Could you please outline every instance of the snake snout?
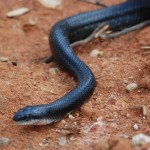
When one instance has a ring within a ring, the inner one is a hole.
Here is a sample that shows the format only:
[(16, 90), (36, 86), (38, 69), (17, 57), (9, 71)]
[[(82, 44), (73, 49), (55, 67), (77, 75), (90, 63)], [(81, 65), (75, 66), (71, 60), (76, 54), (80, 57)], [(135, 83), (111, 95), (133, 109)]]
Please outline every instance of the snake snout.
[[(18, 124), (21, 125), (30, 125), (35, 124), (33, 125), (43, 124), (47, 124), (44, 122), (47, 122), (47, 112), (44, 110), (47, 110), (42, 108), (44, 107), (38, 106), (27, 106), (21, 109), (14, 115), (13, 120), (14, 121)], [(42, 120), (41, 118), (42, 115)]]
[(21, 109), (14, 115), (13, 120), (16, 122), (26, 122), (30, 121), (36, 117), (35, 110), (34, 111), (33, 107), (29, 106), (27, 106)]

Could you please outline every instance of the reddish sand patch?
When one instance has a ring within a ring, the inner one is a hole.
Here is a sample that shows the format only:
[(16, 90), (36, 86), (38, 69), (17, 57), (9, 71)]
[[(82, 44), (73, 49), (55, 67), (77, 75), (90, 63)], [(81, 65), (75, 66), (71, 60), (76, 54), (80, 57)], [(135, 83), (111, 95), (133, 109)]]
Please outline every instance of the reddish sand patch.
[[(74, 0), (65, 0), (61, 8), (54, 10), (47, 9), (42, 6), (36, 1), (22, 1), (13, 0), (9, 1), (0, 1), (0, 57), (8, 57), (8, 62), (0, 62), (0, 83), (1, 87), (0, 96), (0, 138), (5, 137), (9, 138), (9, 144), (1, 148), (6, 150), (27, 149), (73, 149), (99, 149), (101, 148), (122, 149), (125, 145), (127, 150), (131, 148), (129, 140), (122, 141), (122, 139), (114, 138), (114, 136), (120, 137), (125, 136), (130, 138), (134, 135), (142, 132), (150, 136), (150, 121), (149, 116), (143, 119), (141, 110), (135, 109), (135, 106), (142, 105), (146, 106), (147, 110), (150, 110), (150, 55), (144, 54), (144, 50), (140, 47), (150, 45), (150, 27), (130, 33), (121, 37), (111, 40), (106, 41), (101, 43), (99, 39), (94, 40), (85, 46), (77, 48), (76, 53), (92, 70), (96, 78), (97, 83), (95, 91), (92, 97), (78, 110), (73, 113), (74, 118), (67, 118), (57, 123), (45, 126), (27, 127), (17, 126), (12, 120), (14, 113), (19, 109), (27, 105), (36, 104), (48, 103), (57, 99), (73, 88), (76, 84), (70, 76), (66, 72), (59, 71), (54, 75), (49, 74), (49, 68), (57, 67), (57, 63), (43, 64), (38, 60), (51, 54), (48, 42), (48, 35), (51, 28), (57, 21), (68, 16), (81, 12), (100, 8), (97, 6), (87, 4)], [(30, 12), (24, 15), (11, 19), (6, 17), (6, 13), (13, 8), (23, 7), (22, 6), (30, 8)], [(104, 53), (100, 58), (91, 58), (89, 54), (93, 49), (98, 49)], [(130, 83), (137, 83), (138, 89), (129, 93), (126, 92), (125, 86)], [(116, 0), (103, 0), (104, 3), (110, 5), (115, 4), (122, 1)], [(62, 137), (66, 142), (62, 147), (59, 143)], [(36, 22), (34, 26), (29, 25), (30, 18)], [(140, 129), (136, 130), (133, 127), (136, 123)], [(13, 66), (11, 62), (17, 62), (17, 66)], [(94, 124), (97, 120), (99, 124)]]

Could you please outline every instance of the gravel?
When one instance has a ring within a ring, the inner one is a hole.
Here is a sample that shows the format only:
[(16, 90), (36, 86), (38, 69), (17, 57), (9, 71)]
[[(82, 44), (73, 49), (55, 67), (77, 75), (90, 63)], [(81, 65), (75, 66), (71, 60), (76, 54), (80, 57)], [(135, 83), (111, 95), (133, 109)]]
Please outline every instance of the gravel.
[(126, 88), (127, 92), (129, 92), (137, 89), (138, 87), (139, 86), (135, 83), (131, 83), (127, 85)]
[(59, 139), (58, 143), (60, 146), (64, 146), (67, 142), (66, 137), (62, 137), (60, 138)]
[(5, 137), (1, 137), (0, 140), (0, 146), (7, 146), (9, 143), (9, 139)]
[(133, 128), (136, 130), (139, 130), (139, 128), (137, 124), (134, 124)]
[(51, 75), (56, 75), (56, 73), (58, 70), (58, 68), (51, 68), (50, 67), (49, 72)]
[(100, 50), (96, 49), (94, 50), (90, 53), (91, 58), (92, 57), (99, 57), (103, 55), (103, 51), (98, 51)]
[(62, 0), (38, 0), (43, 6), (47, 8), (51, 8), (55, 9), (56, 8), (62, 4)]
[(9, 59), (6, 57), (0, 57), (0, 61), (3, 62), (7, 62)]
[(24, 14), (30, 11), (29, 10), (29, 9), (25, 7), (20, 7), (22, 8), (19, 8), (12, 10), (8, 12), (7, 12), (6, 16), (9, 17), (16, 17)]
[(142, 133), (139, 134), (132, 137), (132, 143), (135, 145), (143, 145), (147, 143), (150, 143), (150, 136), (145, 135)]

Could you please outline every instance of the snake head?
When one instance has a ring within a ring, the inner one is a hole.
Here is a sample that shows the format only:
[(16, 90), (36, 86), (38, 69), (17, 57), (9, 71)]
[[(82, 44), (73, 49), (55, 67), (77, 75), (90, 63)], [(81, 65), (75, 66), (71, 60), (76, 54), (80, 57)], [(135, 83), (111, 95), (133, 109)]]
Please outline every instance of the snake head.
[(14, 121), (19, 125), (42, 125), (49, 124), (55, 121), (56, 121), (56, 119), (50, 118), (49, 119), (50, 114), (49, 110), (47, 113), (47, 108), (44, 108), (44, 106), (27, 106), (21, 109), (14, 115), (13, 120)]

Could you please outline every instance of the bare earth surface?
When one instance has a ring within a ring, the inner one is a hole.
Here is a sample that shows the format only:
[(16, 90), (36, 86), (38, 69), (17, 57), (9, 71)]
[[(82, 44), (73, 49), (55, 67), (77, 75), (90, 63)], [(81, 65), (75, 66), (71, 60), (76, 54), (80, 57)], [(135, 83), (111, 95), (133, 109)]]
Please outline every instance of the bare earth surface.
[[(85, 46), (76, 47), (76, 53), (92, 70), (96, 78), (97, 85), (94, 93), (90, 99), (79, 109), (72, 113), (73, 116), (67, 117), (60, 122), (44, 126), (31, 126), (25, 127), (16, 125), (12, 120), (14, 113), (19, 109), (27, 105), (31, 105), (47, 103), (51, 102), (62, 96), (76, 85), (75, 81), (65, 72), (58, 70), (54, 76), (49, 71), (50, 68), (57, 67), (57, 63), (43, 64), (40, 59), (51, 55), (48, 40), (49, 29), (59, 20), (68, 16), (82, 12), (99, 8), (99, 6), (89, 4), (73, 0), (63, 0), (63, 4), (58, 9), (49, 9), (44, 7), (36, 1), (22, 0), (23, 1), (15, 0), (0, 0), (0, 57), (8, 57), (8, 62), (0, 62), (0, 83), (1, 87), (0, 94), (0, 138), (5, 137), (9, 139), (9, 143), (4, 146), (0, 146), (1, 150), (29, 150), (72, 149), (81, 149), (108, 150), (106, 149), (117, 150), (123, 149), (128, 150), (133, 149), (137, 150), (142, 149), (148, 149), (149, 145), (137, 146), (133, 145), (131, 140), (133, 136), (141, 133), (150, 136), (150, 119), (149, 115), (150, 103), (150, 54), (146, 54), (141, 47), (150, 45), (150, 26), (141, 30), (133, 32), (115, 39), (102, 42), (97, 38)], [(20, 7), (27, 7), (31, 10), (26, 14), (13, 18), (7, 18), (6, 13), (11, 10)], [(136, 83), (138, 87), (134, 91), (126, 92), (126, 86), (131, 83)], [(90, 56), (91, 50), (97, 49), (103, 53), (99, 58)], [(114, 5), (124, 0), (102, 0), (106, 5)], [(17, 62), (17, 66), (13, 66), (12, 62)], [(31, 21), (35, 23), (31, 26)]]

